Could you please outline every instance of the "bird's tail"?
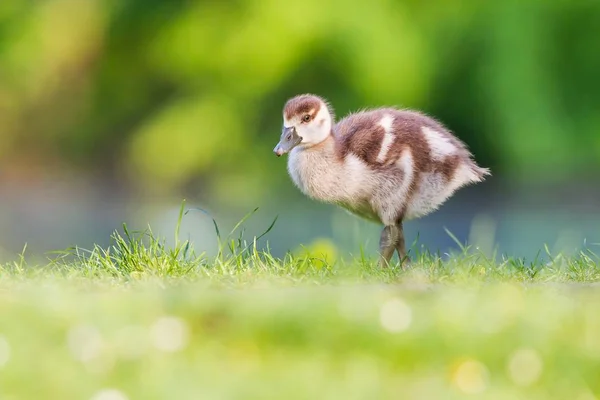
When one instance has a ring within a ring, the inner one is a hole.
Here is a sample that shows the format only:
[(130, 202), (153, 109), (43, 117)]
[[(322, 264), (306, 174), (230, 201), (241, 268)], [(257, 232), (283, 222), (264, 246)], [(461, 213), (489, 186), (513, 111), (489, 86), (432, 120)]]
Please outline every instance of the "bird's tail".
[(471, 170), (473, 171), (475, 180), (476, 182), (480, 182), (484, 181), (487, 176), (491, 176), (491, 172), (489, 168), (487, 168), (479, 167), (474, 161)]

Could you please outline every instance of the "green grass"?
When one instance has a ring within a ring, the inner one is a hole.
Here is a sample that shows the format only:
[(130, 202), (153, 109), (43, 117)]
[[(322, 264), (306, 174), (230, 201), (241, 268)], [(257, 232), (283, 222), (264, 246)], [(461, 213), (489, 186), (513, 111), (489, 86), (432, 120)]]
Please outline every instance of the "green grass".
[(600, 292), (600, 264), (590, 248), (571, 258), (545, 254), (534, 261), (485, 256), (469, 248), (443, 258), (427, 253), (413, 253), (415, 261), (411, 269), (377, 268), (374, 260), (363, 255), (330, 264), (315, 254), (288, 255), (282, 260), (258, 250), (257, 240), (244, 241), (237, 228), (225, 237), (219, 232), (221, 251), (215, 259), (195, 253), (190, 243), (177, 238), (171, 248), (148, 232), (132, 233), (126, 229), (114, 235), (111, 248), (74, 249), (54, 255), (49, 265), (33, 266), (22, 260), (0, 266), (0, 399), (272, 399), (456, 399), (467, 398), (502, 399), (565, 399), (590, 400), (600, 396)]

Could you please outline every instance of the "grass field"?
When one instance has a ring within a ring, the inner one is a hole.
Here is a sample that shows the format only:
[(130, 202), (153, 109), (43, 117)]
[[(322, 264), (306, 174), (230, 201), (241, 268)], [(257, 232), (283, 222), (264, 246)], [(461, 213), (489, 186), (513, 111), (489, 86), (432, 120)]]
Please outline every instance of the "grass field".
[(106, 400), (139, 399), (557, 399), (591, 400), (600, 397), (600, 294), (600, 265), (591, 249), (571, 258), (545, 256), (531, 261), (487, 257), (467, 248), (444, 259), (430, 254), (417, 254), (411, 270), (376, 268), (374, 260), (362, 257), (332, 265), (317, 257), (297, 255), (280, 260), (256, 249), (256, 242), (221, 237), (222, 253), (214, 260), (195, 254), (188, 242), (178, 240), (170, 249), (150, 234), (138, 235), (125, 231), (115, 235), (111, 249), (74, 249), (55, 255), (49, 265), (33, 266), (22, 260), (0, 267), (0, 399), (83, 399)]

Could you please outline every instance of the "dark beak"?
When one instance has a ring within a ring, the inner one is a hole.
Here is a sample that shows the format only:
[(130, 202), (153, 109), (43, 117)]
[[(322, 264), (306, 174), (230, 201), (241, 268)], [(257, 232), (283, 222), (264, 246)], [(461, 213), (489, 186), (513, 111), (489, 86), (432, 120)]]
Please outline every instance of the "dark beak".
[(284, 154), (284, 152), (281, 147), (280, 143), (278, 143), (274, 149), (275, 150), (273, 150), (276, 156), (279, 157)]
[(283, 127), (281, 137), (279, 142), (273, 150), (273, 151), (278, 157), (289, 152), (295, 147), (302, 141), (301, 137), (297, 133), (295, 127)]

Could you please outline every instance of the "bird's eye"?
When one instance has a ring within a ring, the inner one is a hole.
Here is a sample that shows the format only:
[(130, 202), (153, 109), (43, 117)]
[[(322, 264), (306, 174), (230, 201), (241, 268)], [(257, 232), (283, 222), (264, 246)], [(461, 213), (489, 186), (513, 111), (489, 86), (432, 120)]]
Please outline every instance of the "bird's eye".
[(310, 115), (306, 114), (307, 115), (304, 115), (303, 119), (302, 117), (303, 122), (309, 122), (311, 118)]

